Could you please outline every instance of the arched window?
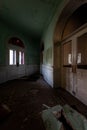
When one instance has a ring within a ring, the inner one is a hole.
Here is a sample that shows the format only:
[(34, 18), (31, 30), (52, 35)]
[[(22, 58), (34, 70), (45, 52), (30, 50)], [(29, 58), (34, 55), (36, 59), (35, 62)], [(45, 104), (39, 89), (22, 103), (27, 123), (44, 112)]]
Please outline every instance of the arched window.
[(14, 44), (12, 45), (18, 46), (24, 48), (24, 44), (23, 43), (20, 39), (16, 37), (11, 37), (13, 38), (10, 38), (8, 42), (10, 44)]
[(77, 9), (76, 9), (73, 13), (68, 19), (65, 25), (65, 27), (63, 33), (63, 39), (67, 36), (69, 35), (79, 28), (83, 25), (87, 23), (87, 3), (82, 5)]
[[(9, 39), (8, 43), (10, 47), (9, 49), (9, 65), (15, 65), (19, 66), (20, 65), (24, 65), (24, 48), (25, 48), (23, 43), (20, 39), (16, 37), (13, 37)], [(10, 45), (11, 45), (12, 46), (10, 46)]]

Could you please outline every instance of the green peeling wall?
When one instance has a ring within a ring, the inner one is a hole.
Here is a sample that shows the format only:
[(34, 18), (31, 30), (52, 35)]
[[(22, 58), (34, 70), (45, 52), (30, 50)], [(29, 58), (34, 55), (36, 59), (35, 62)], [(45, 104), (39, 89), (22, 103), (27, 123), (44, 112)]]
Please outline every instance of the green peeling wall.
[(43, 35), (42, 40), (44, 44), (44, 51), (43, 60), (43, 64), (48, 65), (54, 66), (52, 65), (54, 65), (53, 60), (53, 49), (54, 45), (53, 47), (54, 40), (53, 42), (54, 31), (55, 27), (61, 12), (63, 8), (67, 3), (69, 0), (62, 0), (64, 1), (60, 1), (56, 9), (55, 8), (55, 12), (56, 12), (51, 21), (51, 22), (47, 28), (44, 32)]
[(40, 43), (39, 45), (40, 42), (36, 40), (37, 41), (31, 41), (30, 44), (28, 42), (27, 47), (27, 55), (26, 53), (27, 57), (27, 64), (34, 64), (32, 65), (36, 64), (39, 65), (40, 63)]
[(26, 51), (25, 55), (25, 59), (26, 59), (25, 63), (29, 65), (29, 64), (38, 65), (40, 60), (39, 55), (40, 54), (39, 51), (40, 51), (38, 41), (33, 41), (22, 34), (20, 33), (16, 33), (18, 32), (14, 31), (5, 24), (1, 22), (0, 23), (0, 65), (6, 65), (6, 50), (7, 52), (6, 48), (6, 44), (8, 43), (9, 38), (16, 36), (16, 37), (20, 38), (23, 42), (25, 46), (25, 53)]

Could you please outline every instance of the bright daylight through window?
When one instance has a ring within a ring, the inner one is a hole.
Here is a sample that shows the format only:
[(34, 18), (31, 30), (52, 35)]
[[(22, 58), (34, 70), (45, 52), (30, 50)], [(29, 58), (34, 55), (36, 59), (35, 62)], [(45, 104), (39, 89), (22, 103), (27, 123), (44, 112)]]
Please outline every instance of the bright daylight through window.
[(16, 65), (16, 50), (9, 50), (9, 65)]
[(24, 52), (21, 52), (20, 50), (19, 55), (19, 64), (22, 65), (24, 64)]

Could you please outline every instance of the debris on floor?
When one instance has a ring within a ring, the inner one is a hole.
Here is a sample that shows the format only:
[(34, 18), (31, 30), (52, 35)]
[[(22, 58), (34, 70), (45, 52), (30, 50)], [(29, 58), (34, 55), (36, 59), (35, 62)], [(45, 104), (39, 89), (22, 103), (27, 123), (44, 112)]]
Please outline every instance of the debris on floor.
[(65, 118), (68, 123), (73, 129), (74, 130), (79, 130), (77, 129), (82, 130), (87, 130), (87, 121), (85, 117), (81, 114), (72, 108), (68, 105), (65, 105), (63, 108), (63, 112), (64, 110), (63, 114)]
[(42, 111), (42, 117), (46, 130), (64, 130), (62, 129), (63, 127), (63, 126), (61, 122), (57, 120), (53, 113), (56, 111), (59, 112), (62, 110), (62, 107), (59, 105), (51, 108), (45, 109), (47, 110)]
[[(43, 120), (41, 116), (43, 110), (48, 110), (47, 107), (48, 106), (52, 107), (61, 104), (59, 105), (64, 106), (66, 103), (71, 106), (72, 104), (74, 108), (79, 110), (76, 110), (85, 115), (86, 115), (87, 111), (87, 106), (86, 106), (80, 102), (74, 97), (66, 91), (61, 88), (53, 89), (45, 82), (42, 77), (38, 80), (35, 82), (27, 81), (25, 80), (29, 77), (24, 77), (23, 79), (21, 78), (16, 79), (11, 81), (9, 81), (0, 85), (0, 105), (1, 103), (3, 104), (10, 108), (11, 113), (6, 114), (6, 116), (3, 115), (4, 116), (4, 120), (2, 121), (0, 121), (0, 130), (40, 130), (46, 130), (45, 127)], [(54, 125), (50, 130), (56, 130), (56, 127), (59, 128), (59, 126), (62, 130), (63, 124), (60, 120), (58, 121), (54, 115), (58, 114), (57, 115), (57, 118), (59, 118), (61, 113), (61, 110), (60, 113), (56, 113), (56, 111), (55, 109), (51, 115), (54, 117)], [(51, 118), (52, 121), (50, 122), (48, 121), (49, 126), (53, 121)], [(0, 110), (1, 114), (2, 114), (2, 110)], [(55, 124), (56, 122), (57, 126)], [(0, 109), (2, 108), (1, 106)], [(0, 117), (2, 120), (1, 116)], [(50, 119), (50, 116), (49, 117)], [(63, 120), (63, 117), (62, 118)], [(46, 124), (47, 126), (47, 123)]]
[(6, 118), (11, 112), (10, 108), (5, 104), (0, 104), (0, 122), (4, 120), (5, 118), (6, 120)]
[(30, 93), (34, 95), (38, 93), (39, 91), (39, 89), (34, 88), (30, 90)]
[[(42, 117), (46, 130), (87, 130), (87, 119), (85, 117), (75, 110), (68, 105), (60, 106), (62, 105), (58, 105), (50, 108), (49, 106), (46, 110), (43, 110), (42, 113)], [(48, 105), (43, 105), (46, 106)]]
[(39, 79), (41, 75), (39, 73), (37, 74), (38, 73), (27, 76), (24, 76), (20, 78), (19, 79), (25, 80), (23, 81), (35, 82)]

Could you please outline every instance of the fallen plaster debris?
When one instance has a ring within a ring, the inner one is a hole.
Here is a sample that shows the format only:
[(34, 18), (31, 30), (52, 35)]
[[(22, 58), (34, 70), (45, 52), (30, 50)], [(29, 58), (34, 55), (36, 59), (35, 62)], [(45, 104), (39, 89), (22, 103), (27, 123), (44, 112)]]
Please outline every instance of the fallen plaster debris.
[(87, 130), (87, 119), (81, 114), (75, 110), (70, 107), (69, 105), (65, 105), (63, 108), (63, 114), (65, 118), (68, 123), (73, 129), (74, 130), (79, 130), (77, 129), (82, 130)]
[(10, 108), (5, 104), (0, 104), (0, 121), (1, 121), (7, 117), (11, 112)]
[(52, 107), (47, 106), (46, 104), (42, 104), (44, 107), (48, 109)]
[(51, 108), (45, 109), (47, 110), (42, 111), (42, 117), (46, 130), (63, 130), (63, 126), (61, 122), (57, 120), (53, 113), (55, 113), (55, 111), (59, 112), (58, 111), (60, 112), (62, 108), (62, 107), (58, 105), (59, 106), (56, 106)]
[(87, 119), (81, 114), (72, 108), (68, 105), (64, 105), (63, 107), (60, 105), (59, 105), (52, 107), (48, 107), (48, 106), (44, 104), (44, 105), (47, 109), (42, 111), (42, 117), (46, 130), (87, 130)]

